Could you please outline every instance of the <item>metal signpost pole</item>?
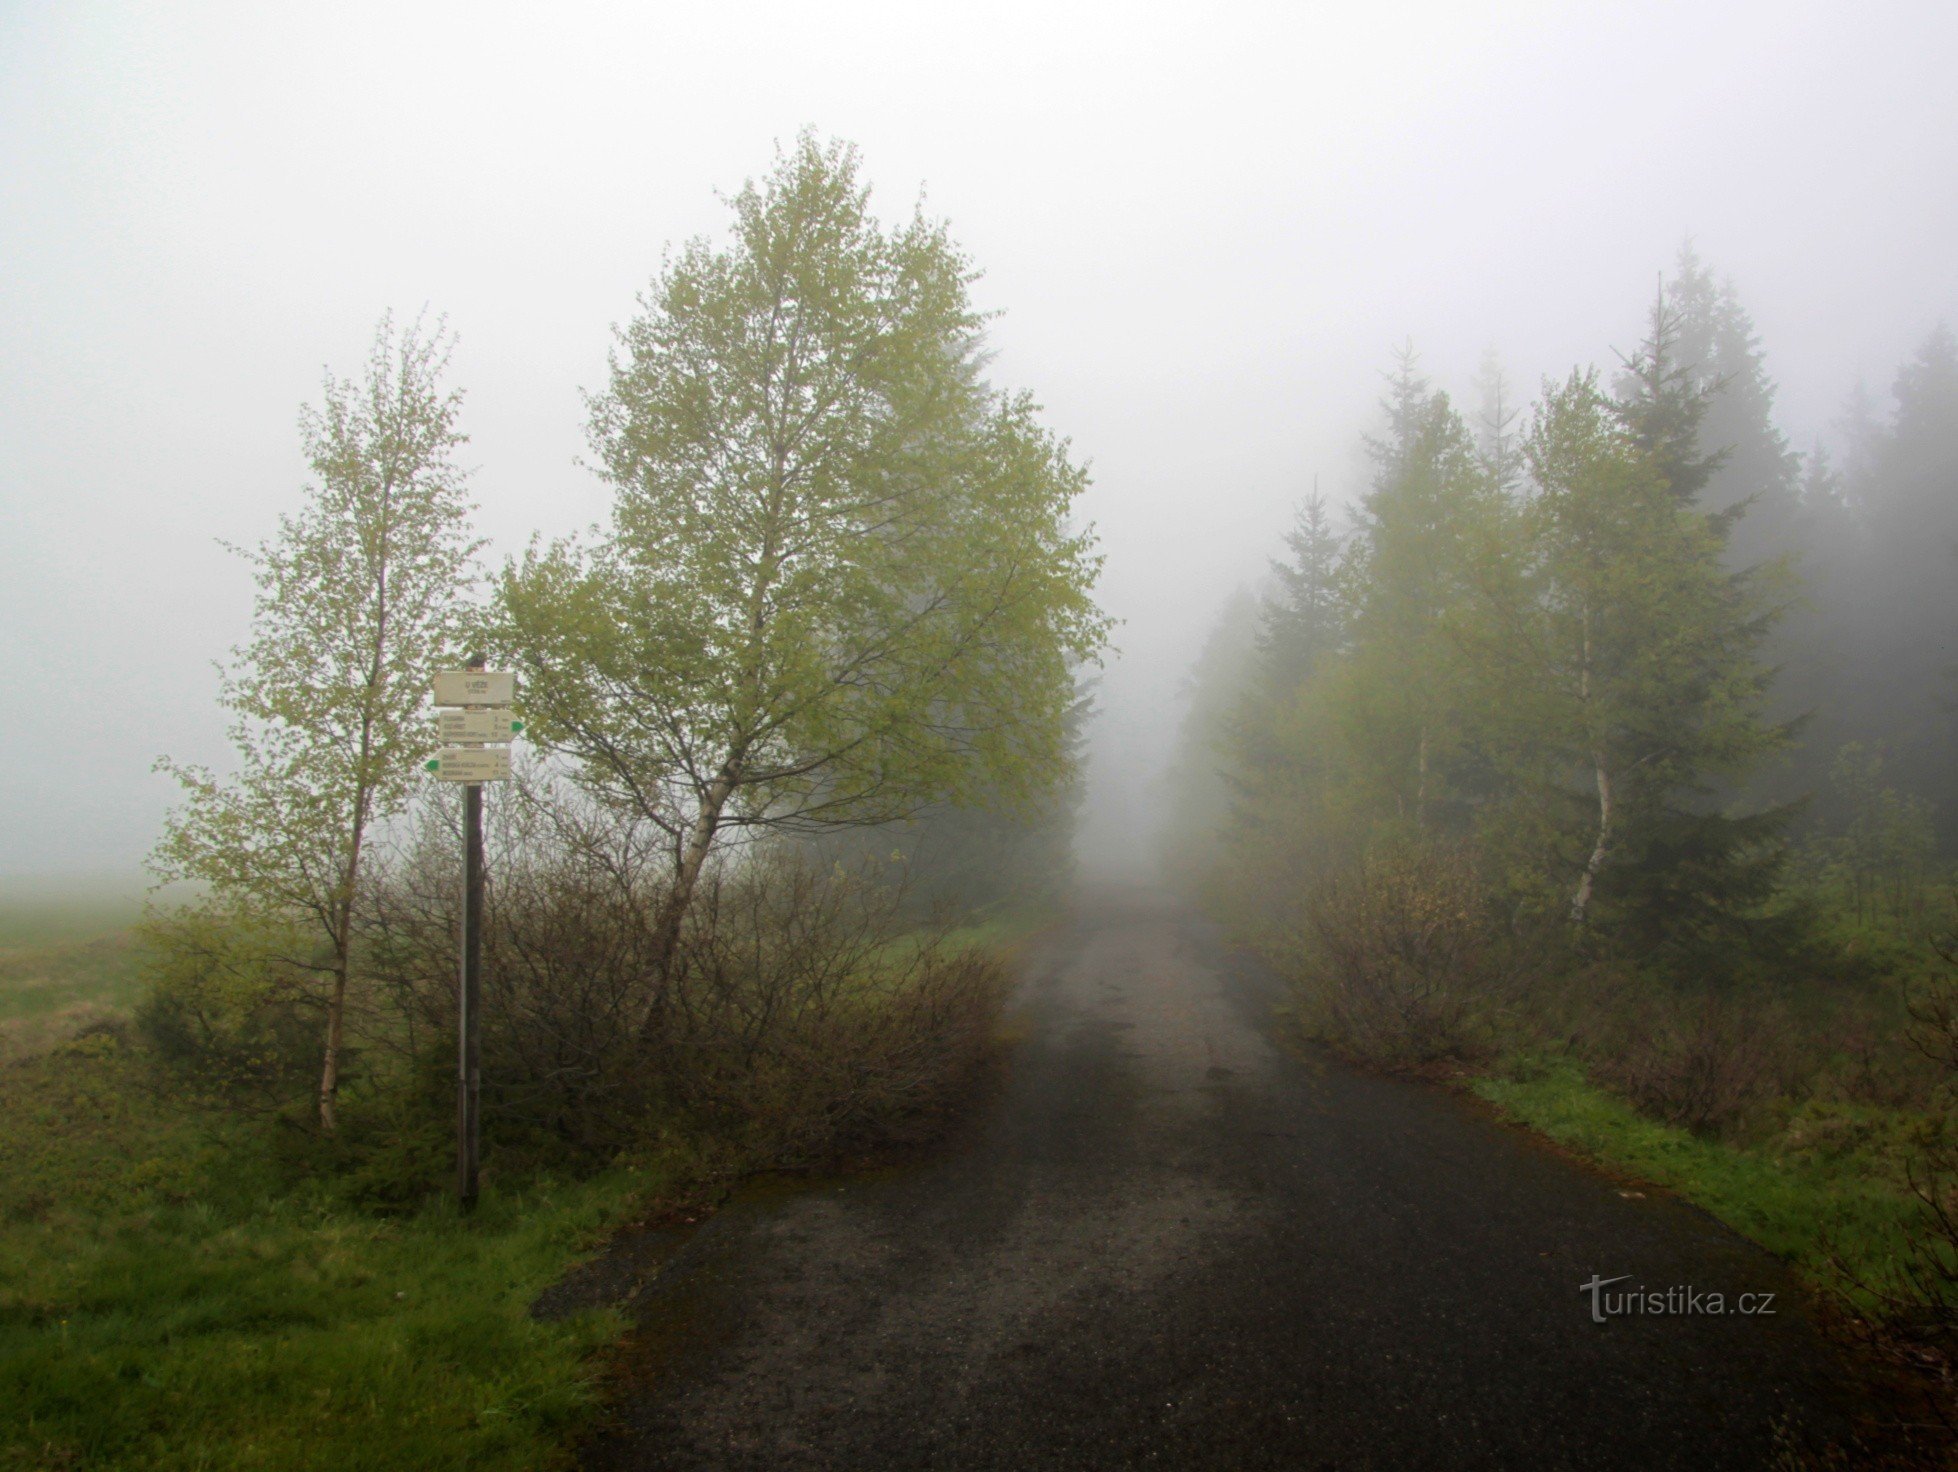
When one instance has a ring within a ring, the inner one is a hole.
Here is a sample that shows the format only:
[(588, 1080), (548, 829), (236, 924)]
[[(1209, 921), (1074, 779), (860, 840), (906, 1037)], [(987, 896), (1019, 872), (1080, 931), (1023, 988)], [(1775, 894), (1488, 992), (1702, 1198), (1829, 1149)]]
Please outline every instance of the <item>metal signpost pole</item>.
[(480, 1059), (479, 1038), (485, 881), (483, 833), (483, 783), (510, 778), (510, 741), (524, 726), (510, 717), (509, 707), (514, 697), (514, 677), (508, 672), (486, 672), (479, 656), (463, 671), (437, 673), (435, 680), (436, 705), (458, 708), (438, 711), (438, 728), (446, 744), (426, 766), (439, 779), (464, 785), (464, 882), (458, 982), (457, 1198), (464, 1213), (473, 1209), (478, 1195), (480, 1152)]
[(483, 786), (478, 781), (464, 784), (464, 878), (459, 999), (459, 1042), (457, 1196), (463, 1212), (472, 1210), (478, 1196), (480, 1087), (479, 1027), (484, 877), (482, 818)]

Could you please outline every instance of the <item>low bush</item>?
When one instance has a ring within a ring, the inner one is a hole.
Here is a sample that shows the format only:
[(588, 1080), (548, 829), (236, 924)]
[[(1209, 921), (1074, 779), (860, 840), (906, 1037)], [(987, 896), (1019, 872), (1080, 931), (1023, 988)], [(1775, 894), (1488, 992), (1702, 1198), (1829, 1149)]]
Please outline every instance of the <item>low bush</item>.
[(1902, 1231), (1893, 1263), (1880, 1278), (1854, 1277), (1851, 1285), (1862, 1296), (1875, 1298), (1879, 1310), (1864, 1320), (1873, 1340), (1938, 1381), (1942, 1393), (1933, 1396), (1934, 1410), (1948, 1430), (1958, 1435), (1958, 932), (1932, 944), (1943, 970), (1917, 989), (1909, 1003), (1909, 1041), (1940, 1075), (1937, 1106), (1918, 1133), (1916, 1148), (1905, 1161), (1904, 1176), (1915, 1211)]
[(1314, 1032), (1343, 1051), (1376, 1063), (1404, 1065), (1483, 1057), (1495, 1046), (1497, 1018), (1514, 999), (1523, 971), (1520, 946), (1491, 919), (1472, 854), (1464, 848), (1409, 847), (1375, 850), (1351, 870), (1323, 881), (1307, 901), (1301, 984), (1304, 1017)]
[(1001, 963), (985, 950), (956, 946), (945, 929), (907, 930), (901, 892), (787, 861), (759, 865), (708, 886), (695, 910), (673, 996), (664, 1052), (679, 1097), (691, 1108), (736, 1125), (765, 1159), (798, 1163), (928, 1132), (990, 1047), (1005, 984)]
[[(660, 966), (655, 928), (670, 862), (660, 835), (564, 792), (518, 784), (498, 799), (485, 919), (480, 1035), (485, 1174), (597, 1169), (656, 1140), (710, 1133), (752, 1165), (803, 1164), (928, 1132), (990, 1046), (1005, 980), (1002, 966), (983, 947), (954, 945), (947, 925), (924, 926), (885, 872), (869, 877), (815, 864), (794, 846), (751, 846), (703, 877), (670, 964)], [(332, 1177), (352, 1204), (400, 1212), (447, 1186), (454, 1092), (459, 881), (453, 814), (435, 805), (405, 848), (376, 862), (361, 903), (338, 1132), (329, 1140), (314, 1133), (310, 1101), (318, 1070), (318, 991), (305, 967), (304, 935), (204, 907), (157, 919), (148, 927), (155, 987), (141, 1014), (144, 1037), (188, 1084), (276, 1111), (288, 1124), (281, 1153), (294, 1177)]]
[(1660, 994), (1622, 1016), (1619, 1048), (1597, 1056), (1594, 1070), (1647, 1116), (1703, 1135), (1732, 1131), (1752, 1112), (1777, 1095), (1788, 1039), (1787, 1025), (1777, 1008), (1719, 996)]
[(140, 1034), (161, 1059), (179, 1064), (201, 1092), (220, 1094), (229, 1108), (282, 1110), (313, 1098), (319, 1075), (320, 1000), (312, 961), (319, 945), (297, 927), (208, 901), (152, 915), (138, 929), (139, 947), (150, 986), (134, 1013)]

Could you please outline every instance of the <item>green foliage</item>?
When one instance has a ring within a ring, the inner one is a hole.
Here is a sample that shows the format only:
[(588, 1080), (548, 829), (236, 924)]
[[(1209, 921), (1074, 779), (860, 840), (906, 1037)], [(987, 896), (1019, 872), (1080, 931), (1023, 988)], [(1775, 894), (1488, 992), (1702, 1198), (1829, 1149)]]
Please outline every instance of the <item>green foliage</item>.
[(148, 989), (137, 1010), (138, 1027), (162, 1058), (183, 1066), (198, 1085), (236, 1104), (285, 1104), (306, 1091), (306, 1075), (316, 1062), (319, 1002), (317, 977), (326, 959), (318, 939), (293, 921), (244, 904), (212, 900), (175, 910), (157, 910), (139, 930)]
[[(544, 1069), (579, 1059), (549, 1027), (602, 1025), (603, 1018), (525, 992), (564, 931), (605, 914), (535, 889), (495, 924), (503, 982), (487, 1034), (496, 1051), (482, 1202), (465, 1220), (440, 1192), (451, 1158), (452, 1034), (423, 1037), (440, 1078), (395, 1055), (352, 1076), (334, 1135), (280, 1128), (237, 1104), (262, 1089), (268, 1068), (263, 1012), (285, 1005), (276, 942), (245, 913), (199, 908), (154, 926), (159, 990), (197, 1046), (188, 1061), (140, 1045), (159, 1029), (99, 1028), (0, 1074), (0, 1468), (523, 1468), (566, 1465), (568, 1438), (589, 1419), (600, 1386), (591, 1354), (625, 1328), (610, 1310), (544, 1324), (528, 1308), (574, 1257), (635, 1211), (701, 1188), (703, 1175), (835, 1159), (837, 1153), (936, 1131), (993, 1040), (1002, 988), (997, 950), (1013, 933), (1002, 925), (950, 934), (893, 931), (875, 896), (838, 886), (760, 888), (741, 881), (716, 886), (688, 953), (687, 1022), (667, 1053), (633, 1055), (665, 1095), (661, 1112), (614, 1121), (629, 1150), (533, 1149)], [(617, 937), (599, 929), (585, 953), (557, 960), (560, 979)], [(587, 1138), (605, 1128), (600, 1098), (583, 1100)], [(454, 960), (443, 946), (422, 956), (444, 972)], [(592, 1173), (581, 1181), (555, 1173), (581, 1163)], [(402, 960), (406, 944), (374, 951)]]
[(1814, 837), (1806, 853), (1814, 879), (1843, 894), (1856, 923), (1886, 924), (1909, 935), (1924, 936), (1931, 913), (1929, 898), (1936, 875), (1936, 836), (1928, 803), (1883, 783), (1883, 756), (1852, 742), (1839, 750), (1831, 774), (1837, 810), (1845, 816), (1839, 831)]
[(1377, 823), (1420, 834), (1455, 823), (1472, 788), (1460, 641), (1460, 611), (1473, 574), (1472, 557), (1486, 539), (1480, 527), (1495, 510), (1490, 487), (1467, 426), (1444, 394), (1430, 390), (1409, 349), (1400, 353), (1385, 404), (1388, 434), (1368, 441), (1376, 473), (1360, 505), (1341, 576), (1345, 592), (1348, 678), (1336, 719), (1343, 734), (1341, 776), (1359, 807)]
[(1721, 564), (1727, 521), (1697, 509), (1691, 495), (1717, 463), (1663, 437), (1694, 432), (1705, 407), (1694, 384), (1669, 361), (1673, 319), (1661, 309), (1652, 340), (1632, 364), (1626, 401), (1608, 399), (1588, 371), (1546, 388), (1526, 435), (1517, 436), (1499, 372), (1488, 379), (1481, 440), (1403, 354), (1389, 380), (1385, 433), (1369, 441), (1376, 473), (1330, 583), (1334, 543), (1321, 509), (1308, 508), (1262, 618), (1258, 672), (1229, 703), (1210, 703), (1196, 718), (1223, 724), (1218, 744), (1234, 800), (1220, 889), (1249, 897), (1241, 907), (1293, 909), (1320, 870), (1352, 862), (1382, 840), (1475, 838), (1485, 852), (1484, 880), (1516, 916), (1564, 914), (1643, 955), (1670, 950), (1697, 966), (1738, 922), (1762, 915), (1779, 851), (1779, 815), (1733, 808), (1731, 793), (1787, 736), (1763, 714), (1769, 676), (1757, 649), (1775, 614), (1767, 572), (1736, 576)]
[(1297, 509), (1294, 526), (1284, 537), (1289, 557), (1270, 564), (1277, 591), (1261, 604), (1258, 640), (1262, 693), (1280, 697), (1306, 682), (1324, 661), (1338, 653), (1344, 645), (1346, 611), (1341, 597), (1340, 568), (1341, 537), (1334, 530), (1326, 502), (1316, 487)]
[(281, 516), (279, 534), (247, 555), (258, 586), (251, 639), (224, 678), (219, 701), (232, 712), (238, 771), (222, 781), (206, 769), (159, 761), (185, 788), (186, 801), (170, 815), (150, 864), (161, 879), (199, 881), (227, 909), (250, 908), (263, 926), (311, 929), (324, 951), (308, 961), (288, 953), (286, 963), (326, 981), (319, 1111), (322, 1128), (332, 1130), (363, 850), (373, 827), (404, 809), (436, 734), (424, 719), (428, 677), (444, 656), (456, 656), (472, 615), (464, 601), (478, 544), (469, 539), (463, 473), (452, 458), (465, 438), (456, 427), (460, 396), (439, 386), (450, 348), (440, 329), (426, 339), (415, 326), (397, 340), (390, 320), (382, 320), (363, 383), (326, 379), (323, 410), (302, 413), (302, 440), (317, 480), (298, 516)]
[(595, 1400), (588, 1352), (620, 1331), (616, 1315), (591, 1312), (557, 1325), (531, 1320), (527, 1307), (575, 1255), (646, 1195), (677, 1183), (663, 1162), (574, 1185), (537, 1181), (516, 1190), (490, 1187), (468, 1223), (441, 1204), (411, 1216), (378, 1221), (317, 1190), (284, 1191), (264, 1133), (246, 1121), (198, 1108), (161, 1085), (142, 1057), (108, 1038), (90, 1038), (60, 1053), (0, 1072), (0, 1252), (9, 1266), (0, 1290), (0, 1467), (134, 1469), (533, 1468), (561, 1465), (563, 1438)]
[(919, 217), (886, 234), (870, 216), (853, 151), (804, 137), (767, 180), (736, 196), (734, 239), (725, 247), (694, 241), (669, 265), (622, 336), (608, 389), (593, 400), (592, 443), (616, 497), (610, 536), (590, 553), (563, 543), (529, 553), (502, 581), (503, 639), (524, 672), (535, 734), (579, 759), (591, 784), (671, 831), (707, 842), (722, 824), (808, 826), (890, 818), (986, 788), (1043, 794), (1065, 774), (1074, 666), (1096, 654), (1106, 625), (1088, 594), (1099, 561), (1067, 518), (1086, 476), (1037, 420), (1030, 400), (989, 391), (975, 377), (981, 320), (966, 296), (973, 271), (939, 225)]
[(1498, 759), (1522, 802), (1537, 813), (1571, 813), (1560, 844), (1578, 887), (1571, 913), (1585, 920), (1593, 881), (1602, 888), (1604, 908), (1644, 950), (1760, 904), (1767, 896), (1756, 851), (1773, 839), (1772, 824), (1721, 814), (1709, 804), (1717, 781), (1741, 777), (1785, 739), (1762, 715), (1769, 673), (1755, 653), (1770, 618), (1752, 582), (1729, 575), (1720, 564), (1721, 528), (1683, 499), (1663, 467), (1690, 459), (1679, 451), (1655, 461), (1585, 373), (1547, 394), (1525, 449), (1537, 494), (1520, 513), (1521, 565), (1494, 598), (1506, 653), (1497, 682)]
[(450, 346), (440, 330), (426, 338), (414, 327), (399, 338), (384, 319), (362, 383), (326, 378), (323, 409), (301, 414), (302, 441), (316, 480), (300, 513), (281, 516), (278, 535), (246, 553), (258, 587), (251, 640), (236, 651), (219, 697), (231, 714), (240, 771), (229, 780), (164, 759), (159, 765), (182, 782), (188, 801), (172, 815), (152, 865), (163, 878), (196, 880), (275, 912), (309, 917), (333, 945), (344, 941), (339, 915), (367, 825), (400, 810), (420, 779), (419, 764), (435, 744), (432, 724), (422, 719), (430, 673), (444, 655), (458, 654), (468, 612), (464, 599), (476, 544), (468, 538), (464, 475), (453, 459), (465, 438), (456, 427), (461, 396), (439, 386)]

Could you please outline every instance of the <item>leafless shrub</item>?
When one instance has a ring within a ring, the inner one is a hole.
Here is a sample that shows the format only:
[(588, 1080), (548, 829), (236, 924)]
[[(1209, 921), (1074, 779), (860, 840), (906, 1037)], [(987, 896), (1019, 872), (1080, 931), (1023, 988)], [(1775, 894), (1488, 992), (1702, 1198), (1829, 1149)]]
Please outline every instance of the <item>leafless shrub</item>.
[[(636, 1045), (657, 1000), (657, 972), (649, 960), (650, 920), (661, 892), (662, 856), (645, 828), (621, 821), (577, 793), (538, 777), (497, 792), (491, 811), (480, 1040), (485, 1128), (505, 1138), (534, 1135), (576, 1152), (605, 1153), (621, 1146), (621, 1121), (643, 1117), (656, 1079)], [(364, 1040), (395, 1057), (398, 1073), (433, 1096), (453, 1087), (460, 910), (460, 836), (449, 804), (425, 808), (419, 829), (376, 875), (359, 952), (373, 1014)]]
[(1598, 1071), (1644, 1113), (1656, 1119), (1700, 1133), (1719, 1133), (1736, 1127), (1753, 1108), (1776, 1093), (1789, 1034), (1781, 1012), (1763, 1004), (1716, 996), (1667, 996), (1632, 1011), (1618, 1051), (1597, 1056)]
[(1493, 1016), (1512, 996), (1519, 971), (1517, 956), (1488, 915), (1472, 854), (1457, 848), (1411, 847), (1371, 853), (1354, 868), (1320, 885), (1307, 902), (1303, 991), (1309, 1021), (1330, 1043), (1377, 1063), (1409, 1064), (1477, 1057), (1490, 1047)]
[[(802, 1161), (922, 1127), (987, 1046), (1001, 990), (999, 967), (984, 955), (959, 951), (906, 917), (900, 892), (840, 872), (799, 864), (791, 853), (751, 848), (703, 879), (670, 968), (655, 965), (655, 921), (670, 860), (656, 834), (628, 825), (575, 795), (540, 787), (510, 793), (499, 806), (486, 920), (481, 1048), (485, 1129), (508, 1142), (526, 1138), (580, 1154), (605, 1156), (681, 1113), (739, 1133), (758, 1158)], [(459, 880), (451, 858), (457, 841), (435, 814), (429, 832), (377, 882), (365, 955), (381, 1003), (376, 1042), (392, 1048), (432, 1094), (452, 1085)]]
[(901, 892), (784, 860), (756, 863), (710, 884), (697, 902), (674, 991), (665, 1048), (677, 1087), (689, 1106), (738, 1123), (768, 1159), (797, 1163), (930, 1129), (989, 1048), (1004, 987), (1000, 964), (987, 953), (953, 946), (944, 931), (907, 929)]

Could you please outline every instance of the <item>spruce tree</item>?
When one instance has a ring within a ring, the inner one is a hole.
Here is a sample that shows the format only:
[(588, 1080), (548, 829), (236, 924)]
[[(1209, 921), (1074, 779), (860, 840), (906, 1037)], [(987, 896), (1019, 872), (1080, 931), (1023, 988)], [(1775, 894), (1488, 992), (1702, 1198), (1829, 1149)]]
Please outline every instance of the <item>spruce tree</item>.
[(1702, 509), (1726, 514), (1745, 506), (1745, 514), (1734, 521), (1728, 552), (1730, 566), (1740, 569), (1792, 555), (1800, 556), (1805, 549), (1798, 520), (1800, 460), (1774, 422), (1775, 385), (1767, 370), (1760, 339), (1731, 281), (1718, 283), (1690, 245), (1683, 247), (1665, 294), (1678, 324), (1674, 351), (1687, 384), (1705, 399), (1705, 411), (1696, 430), (1698, 447), (1718, 462), (1700, 494)]
[(1472, 526), (1486, 514), (1491, 495), (1470, 431), (1445, 394), (1431, 390), (1417, 372), (1411, 352), (1403, 351), (1388, 379), (1385, 434), (1367, 440), (1376, 474), (1361, 502), (1346, 564), (1353, 668), (1345, 719), (1352, 755), (1376, 806), (1419, 832), (1458, 812), (1461, 794), (1453, 777), (1462, 754), (1459, 650), (1447, 626), (1470, 578), (1463, 554), (1473, 540)]
[(1647, 397), (1612, 403), (1589, 373), (1576, 373), (1544, 399), (1527, 446), (1534, 490), (1525, 521), (1531, 545), (1517, 589), (1526, 602), (1510, 614), (1519, 653), (1508, 675), (1506, 773), (1531, 811), (1561, 831), (1570, 919), (1584, 925), (1600, 919), (1641, 951), (1700, 936), (1744, 914), (1763, 898), (1775, 857), (1776, 818), (1723, 812), (1715, 795), (1786, 739), (1761, 709), (1770, 674), (1757, 658), (1761, 635), (1771, 622), (1748, 582), (1723, 569), (1721, 519), (1694, 508), (1671, 476), (1707, 465), (1679, 443), (1650, 442), (1656, 425), (1684, 433), (1698, 423), (1667, 367), (1665, 336), (1657, 331), (1643, 352)]
[(1889, 748), (1891, 774), (1901, 787), (1933, 803), (1943, 852), (1958, 855), (1958, 767), (1951, 755), (1958, 734), (1951, 669), (1958, 661), (1958, 461), (1958, 339), (1943, 325), (1933, 331), (1895, 378), (1892, 424), (1876, 443), (1861, 492), (1869, 526), (1871, 563), (1862, 615), (1858, 707), (1872, 723), (1872, 733)]
[(1294, 527), (1284, 536), (1289, 557), (1270, 562), (1276, 590), (1261, 602), (1258, 642), (1263, 683), (1273, 697), (1286, 695), (1306, 680), (1321, 661), (1340, 648), (1344, 635), (1338, 578), (1341, 543), (1315, 479), (1314, 491), (1296, 509)]

